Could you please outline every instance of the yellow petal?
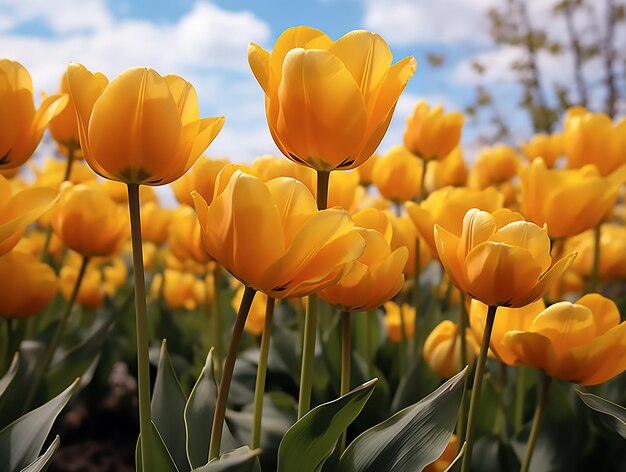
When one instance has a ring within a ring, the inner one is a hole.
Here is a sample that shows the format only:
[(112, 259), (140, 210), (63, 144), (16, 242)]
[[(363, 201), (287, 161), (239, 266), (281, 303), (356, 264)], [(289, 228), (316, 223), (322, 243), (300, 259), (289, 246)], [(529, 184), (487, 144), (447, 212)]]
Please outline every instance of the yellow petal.
[(503, 338), (503, 344), (510, 352), (513, 360), (512, 365), (531, 367), (543, 370), (547, 370), (551, 373), (549, 369), (551, 364), (555, 362), (555, 355), (549, 339), (541, 335), (536, 333), (517, 331), (508, 331)]
[(614, 327), (602, 335), (592, 340), (589, 345), (573, 349), (571, 353), (575, 360), (580, 361), (568, 364), (568, 366), (575, 365), (579, 366), (572, 379), (583, 385), (595, 385), (606, 381), (626, 370), (626, 323), (622, 323)]
[(549, 269), (546, 273), (542, 275), (538, 282), (531, 292), (526, 295), (519, 294), (512, 300), (511, 307), (518, 307), (526, 305), (538, 299), (544, 295), (553, 284), (557, 282), (570, 265), (576, 256), (576, 253), (571, 253), (560, 260)]
[(595, 329), (595, 336), (599, 336), (603, 334), (620, 323), (620, 313), (614, 301), (599, 294), (595, 293), (591, 293), (584, 296), (574, 303), (588, 308), (593, 314)]
[(567, 302), (560, 302), (550, 306), (537, 316), (531, 325), (529, 331), (538, 333), (550, 339), (557, 354), (564, 353), (570, 349), (586, 343), (595, 336), (595, 327), (592, 313), (587, 307)]
[(461, 292), (467, 292), (467, 283), (464, 269), (461, 265), (461, 261), (458, 256), (458, 249), (460, 245), (460, 238), (441, 227), (435, 224), (434, 229), (434, 239), (437, 245), (437, 252), (444, 268), (448, 276)]
[(302, 227), (317, 211), (317, 205), (315, 200), (306, 186), (296, 179), (285, 177), (280, 177), (267, 182), (267, 186), (272, 196), (273, 201), (280, 215), (284, 233), (286, 245), (290, 245), (295, 235)]
[(278, 90), (278, 98), (280, 106), (276, 129), (282, 143), (292, 155), (319, 170), (331, 170), (354, 159), (352, 155), (363, 136), (366, 128), (366, 112), (364, 100), (358, 87), (352, 76), (339, 59), (329, 52), (322, 50), (293, 49), (287, 54), (283, 67), (283, 77)]
[(491, 241), (502, 242), (506, 243), (512, 246), (522, 247), (528, 250), (541, 268), (541, 273), (546, 272), (551, 265), (552, 261), (550, 254), (550, 240), (546, 231), (535, 224), (522, 221), (518, 221), (509, 224), (501, 228), (491, 237)]
[(198, 99), (197, 94), (193, 85), (185, 80), (181, 77), (176, 75), (168, 75), (163, 77), (168, 86), (173, 97), (178, 107), (181, 119), (181, 123), (184, 125), (191, 122), (198, 121), (200, 117), (198, 106)]
[(270, 94), (269, 84), (270, 66), (270, 56), (269, 52), (254, 43), (250, 43), (248, 47), (248, 61), (251, 69), (256, 79), (262, 88), (266, 95)]
[(542, 272), (540, 267), (527, 249), (511, 246), (501, 243), (487, 241), (474, 248), (467, 256), (465, 262), (465, 269), (467, 284), (465, 288), (470, 295), (488, 305), (497, 306), (513, 306), (512, 301), (517, 297), (523, 297), (532, 291)]
[(473, 208), (469, 210), (466, 214), (463, 220), (463, 227), (458, 252), (459, 259), (464, 259), (475, 247), (491, 238), (497, 229), (495, 220), (490, 213)]

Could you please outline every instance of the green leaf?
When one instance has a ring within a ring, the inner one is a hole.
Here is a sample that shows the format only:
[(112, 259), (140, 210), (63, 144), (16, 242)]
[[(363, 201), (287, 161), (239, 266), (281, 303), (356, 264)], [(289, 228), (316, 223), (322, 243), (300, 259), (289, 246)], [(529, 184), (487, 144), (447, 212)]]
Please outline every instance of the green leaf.
[(280, 444), (278, 454), (278, 472), (288, 472), (292, 471), (307, 472), (319, 471), (328, 457), (332, 454), (336, 442), (346, 429), (359, 414), (372, 393), (378, 379), (374, 379), (361, 385), (340, 398), (320, 405), (309, 412), (298, 421), (288, 430)]
[(57, 435), (54, 441), (48, 448), (44, 454), (38, 458), (32, 463), (20, 472), (43, 472), (49, 468), (51, 458), (58, 448), (60, 441), (60, 437)]
[[(151, 422), (152, 427), (150, 432), (153, 436), (152, 444), (154, 447), (152, 459), (154, 468), (155, 469), (148, 472), (179, 472), (155, 424)], [(141, 433), (138, 438), (135, 452), (136, 472), (143, 472), (143, 468), (141, 454)]]
[(171, 362), (167, 349), (167, 343), (164, 339), (161, 346), (161, 351), (151, 404), (152, 419), (177, 467), (180, 472), (188, 472), (190, 468), (187, 458), (185, 438), (186, 434), (184, 416), (185, 407), (187, 400)]
[(621, 436), (626, 439), (626, 409), (610, 401), (596, 395), (577, 390), (576, 392), (580, 398), (590, 409), (594, 411), (599, 418), (606, 424), (617, 432)]
[[(184, 410), (184, 419), (186, 434), (186, 448), (188, 460), (192, 468), (196, 468), (205, 465), (208, 459), (209, 445), (217, 394), (217, 388), (213, 368), (213, 350), (211, 349), (206, 359), (205, 364), (197, 381), (192, 390)], [(226, 422), (224, 426), (221, 449), (232, 449), (238, 446)]]
[(19, 362), (19, 352), (16, 352), (12, 359), (11, 363), (7, 371), (4, 375), (0, 380), (0, 399), (4, 393), (12, 382), (18, 370)]
[(261, 468), (258, 457), (260, 449), (252, 450), (247, 446), (243, 446), (239, 448), (225, 453), (203, 466), (195, 469), (191, 472), (261, 472)]
[(413, 471), (418, 472), (441, 456), (449, 441), (455, 426), (459, 406), (462, 395), (463, 383), (467, 370), (466, 368), (418, 403), (397, 413), (390, 418), (360, 435), (350, 444), (340, 459), (338, 470), (344, 472), (372, 472), (384, 470), (390, 472)]
[(18, 472), (35, 460), (38, 456), (57, 416), (69, 401), (78, 384), (78, 379), (63, 392), (45, 404), (21, 417), (0, 431), (0, 470), (7, 472)]

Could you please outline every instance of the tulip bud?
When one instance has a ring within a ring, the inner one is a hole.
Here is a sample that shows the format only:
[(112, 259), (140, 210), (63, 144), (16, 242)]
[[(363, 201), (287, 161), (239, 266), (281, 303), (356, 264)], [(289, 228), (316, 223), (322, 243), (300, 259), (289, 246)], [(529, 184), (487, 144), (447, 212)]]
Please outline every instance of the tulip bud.
[[(430, 367), (440, 378), (445, 379), (451, 378), (465, 367), (461, 365), (461, 342), (459, 330), (457, 325), (449, 320), (444, 320), (433, 329), (426, 339), (424, 344), (423, 353), (424, 359)], [(466, 333), (466, 360), (468, 365), (472, 364), (480, 349), (478, 341), (471, 330), (467, 328)]]

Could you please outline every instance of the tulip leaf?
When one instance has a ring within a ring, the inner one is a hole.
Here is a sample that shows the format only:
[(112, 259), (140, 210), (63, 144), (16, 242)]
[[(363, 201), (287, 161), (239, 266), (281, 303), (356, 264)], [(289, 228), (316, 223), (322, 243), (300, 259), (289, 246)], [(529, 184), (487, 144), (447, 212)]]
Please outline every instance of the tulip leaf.
[(186, 472), (190, 470), (186, 452), (184, 412), (187, 400), (171, 362), (167, 349), (167, 343), (164, 338), (161, 347), (161, 351), (153, 393), (151, 404), (152, 418), (179, 471)]
[[(154, 422), (151, 422), (152, 427), (150, 432), (153, 436), (152, 466), (154, 466), (154, 470), (150, 470), (149, 472), (180, 472), (177, 467), (162, 438)], [(138, 438), (135, 452), (136, 472), (143, 472), (143, 468), (141, 454), (141, 433)]]
[(261, 472), (261, 468), (258, 457), (260, 449), (252, 450), (247, 446), (243, 446), (239, 448), (225, 453), (203, 466), (195, 469), (191, 472)]
[(337, 399), (318, 406), (305, 415), (287, 431), (279, 447), (277, 472), (287, 472), (296, 470), (300, 472), (315, 472), (320, 471), (325, 461), (332, 453), (338, 440), (342, 434), (358, 415), (373, 392), (377, 379), (373, 379)]
[[(217, 397), (217, 387), (213, 367), (213, 350), (211, 349), (206, 359), (205, 364), (197, 381), (192, 390), (184, 410), (184, 421), (186, 432), (186, 448), (188, 460), (193, 469), (207, 464), (210, 438)], [(232, 449), (238, 446), (226, 422), (224, 426), (221, 445), (223, 449)]]
[(38, 456), (57, 416), (69, 401), (78, 384), (78, 379), (63, 392), (45, 404), (19, 418), (0, 431), (0, 470), (7, 472), (18, 472), (33, 462)]
[(467, 367), (432, 393), (419, 402), (397, 413), (385, 421), (361, 434), (348, 447), (340, 459), (338, 470), (342, 472), (371, 472), (383, 470), (391, 472), (397, 472), (409, 470), (418, 472), (441, 456), (448, 444), (456, 423), (457, 414), (461, 399), (465, 375), (467, 375)]
[(4, 375), (0, 380), (0, 399), (4, 393), (13, 381), (18, 370), (19, 364), (19, 352), (16, 352), (14, 356), (8, 369)]
[(48, 398), (55, 395), (74, 378), (80, 377), (83, 385), (87, 383), (91, 376), (84, 374), (95, 368), (103, 345), (112, 333), (116, 319), (116, 314), (98, 312), (96, 320), (92, 328), (82, 334), (80, 343), (58, 356), (55, 356), (55, 360), (45, 378), (46, 394)]
[(577, 390), (576, 392), (580, 398), (590, 409), (594, 411), (599, 418), (606, 424), (617, 432), (621, 436), (626, 440), (626, 409), (610, 401), (596, 395)]
[(57, 435), (54, 441), (48, 448), (45, 453), (28, 466), (24, 468), (21, 472), (43, 472), (49, 468), (51, 458), (58, 448), (60, 443), (60, 437)]

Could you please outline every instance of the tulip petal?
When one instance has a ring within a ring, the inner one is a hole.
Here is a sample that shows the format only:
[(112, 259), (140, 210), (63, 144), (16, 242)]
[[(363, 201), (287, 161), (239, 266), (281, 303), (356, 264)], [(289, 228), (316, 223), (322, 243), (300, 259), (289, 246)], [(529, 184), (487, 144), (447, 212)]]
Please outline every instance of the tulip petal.
[(464, 259), (475, 247), (488, 240), (495, 232), (497, 228), (495, 220), (489, 212), (479, 210), (474, 208), (469, 210), (466, 214), (463, 220), (463, 227), (458, 252), (459, 259)]
[(181, 77), (176, 75), (168, 75), (163, 77), (168, 86), (173, 97), (178, 107), (182, 125), (199, 120), (200, 118), (197, 94), (193, 85), (185, 80)]
[(462, 292), (466, 292), (466, 280), (463, 268), (461, 267), (458, 255), (458, 249), (460, 245), (460, 238), (435, 223), (434, 230), (434, 239), (437, 245), (437, 251), (441, 262), (447, 274), (451, 280)]
[(353, 159), (352, 154), (362, 138), (366, 128), (366, 110), (364, 101), (358, 86), (350, 73), (339, 59), (329, 52), (322, 50), (293, 49), (287, 54), (283, 67), (283, 78), (277, 93), (280, 106), (276, 127), (282, 143), (293, 156), (319, 170), (331, 170)]
[(437, 257), (437, 249), (434, 238), (434, 233), (433, 229), (435, 224), (435, 221), (431, 213), (426, 210), (419, 205), (413, 202), (407, 202), (405, 206), (408, 214), (421, 236), (428, 245), (435, 257)]
[(513, 306), (512, 301), (517, 297), (526, 295), (533, 289), (542, 272), (540, 267), (527, 249), (496, 242), (488, 241), (475, 247), (467, 256), (465, 260), (465, 271), (467, 283), (465, 289), (470, 295), (488, 305), (495, 306)]
[(571, 253), (560, 260), (550, 268), (547, 272), (542, 275), (537, 284), (531, 292), (526, 295), (516, 296), (512, 302), (512, 307), (518, 307), (526, 305), (538, 299), (544, 295), (553, 284), (557, 282), (570, 265), (576, 256), (576, 253)]
[(270, 64), (270, 53), (255, 43), (250, 43), (248, 47), (248, 59), (249, 65), (256, 79), (262, 88), (266, 95), (270, 95)]
[(573, 348), (581, 345), (587, 342), (595, 336), (595, 327), (592, 313), (588, 308), (581, 305), (564, 302), (560, 302), (554, 304), (547, 308), (536, 317), (530, 326), (529, 331), (538, 333), (550, 339), (554, 348), (558, 355), (562, 354)]
[(509, 331), (503, 337), (502, 342), (505, 348), (510, 352), (513, 359), (512, 365), (531, 367), (546, 371), (550, 374), (552, 374), (550, 367), (554, 363), (555, 355), (550, 340), (542, 335), (536, 333), (517, 331)]
[(289, 246), (296, 234), (302, 227), (317, 211), (317, 205), (315, 200), (306, 186), (296, 179), (285, 177), (280, 177), (267, 182), (267, 186), (272, 196), (273, 201), (281, 217), (286, 246)]
[(614, 301), (608, 298), (602, 296), (596, 293), (591, 293), (584, 296), (577, 301), (575, 304), (587, 307), (593, 314), (595, 326), (596, 327), (595, 336), (599, 336), (603, 334), (620, 323), (620, 313)]
[(533, 223), (529, 223), (524, 221), (518, 221), (509, 224), (501, 228), (491, 237), (491, 241), (503, 242), (513, 246), (526, 248), (532, 255), (534, 259), (539, 265), (542, 273), (548, 270), (552, 263), (552, 259), (550, 255), (550, 239), (546, 231), (542, 228)]
[(563, 363), (565, 367), (578, 366), (578, 368), (573, 374), (572, 380), (584, 385), (595, 385), (606, 381), (626, 370), (626, 321), (612, 328), (602, 335), (592, 340), (589, 345), (573, 349), (571, 352), (575, 362)]

